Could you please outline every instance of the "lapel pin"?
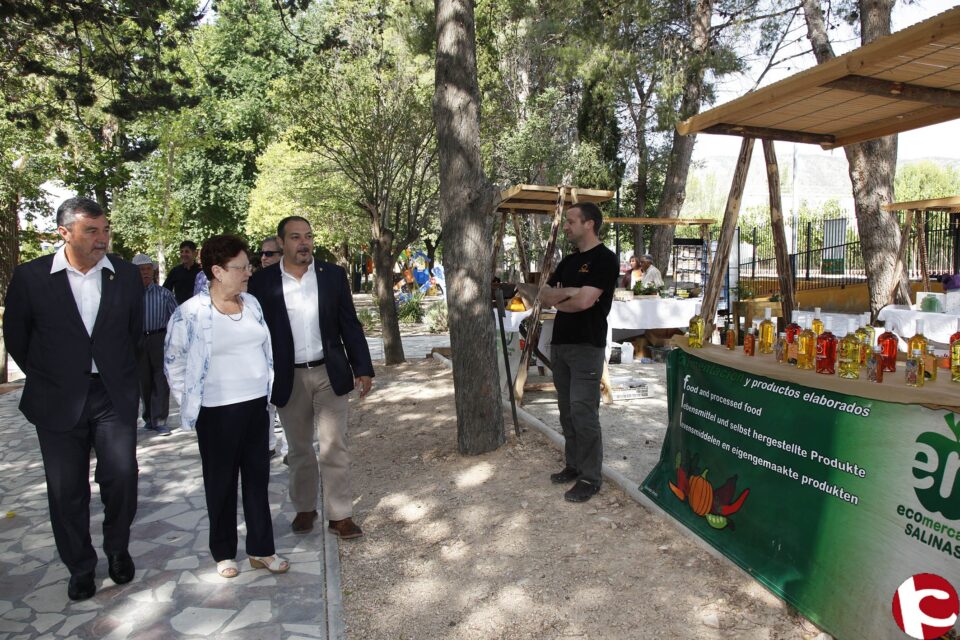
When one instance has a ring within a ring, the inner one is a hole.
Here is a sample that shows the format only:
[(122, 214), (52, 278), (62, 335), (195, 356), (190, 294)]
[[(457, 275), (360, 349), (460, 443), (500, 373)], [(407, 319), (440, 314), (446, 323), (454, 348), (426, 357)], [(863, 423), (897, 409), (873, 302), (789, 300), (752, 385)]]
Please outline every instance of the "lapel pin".
[(113, 274), (109, 275), (109, 279), (111, 282), (114, 278), (114, 277)]

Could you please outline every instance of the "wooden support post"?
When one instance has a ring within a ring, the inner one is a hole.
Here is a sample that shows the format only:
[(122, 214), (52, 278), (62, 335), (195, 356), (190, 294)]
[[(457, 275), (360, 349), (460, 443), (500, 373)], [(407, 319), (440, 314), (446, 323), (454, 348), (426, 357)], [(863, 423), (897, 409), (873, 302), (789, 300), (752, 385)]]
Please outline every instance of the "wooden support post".
[(496, 276), (497, 268), (497, 261), (505, 230), (506, 221), (508, 213), (504, 211), (501, 216), (498, 232), (495, 238), (491, 259), (491, 272), (492, 276)]
[(789, 321), (789, 313), (796, 308), (792, 274), (789, 263), (789, 253), (784, 229), (781, 194), (779, 181), (780, 175), (773, 141), (764, 139), (762, 143), (765, 158), (769, 192), (771, 221), (777, 269), (780, 286), (782, 314), (786, 325)]
[(900, 244), (897, 256), (897, 270), (896, 281), (889, 295), (889, 304), (895, 303), (897, 290), (899, 289), (902, 296), (909, 302), (910, 298), (909, 287), (905, 286), (903, 280), (903, 275), (905, 271), (905, 260), (906, 252), (913, 224), (914, 210), (907, 210), (901, 234)]
[(915, 222), (921, 275), (924, 291), (930, 291), (930, 286), (928, 268), (928, 259), (926, 243), (926, 217), (925, 212), (918, 212)]
[(512, 212), (511, 218), (517, 241), (517, 247), (521, 272), (521, 281), (526, 282), (530, 269), (529, 261), (525, 246), (523, 241), (523, 237), (518, 214), (516, 212)]
[(712, 335), (714, 327), (713, 323), (728, 261), (736, 226), (754, 144), (754, 138), (744, 137), (741, 148), (727, 202), (716, 254), (714, 256), (710, 272), (711, 276), (705, 292), (701, 315), (708, 324), (706, 335)]
[[(514, 383), (514, 391), (517, 405), (521, 404), (531, 355), (537, 343), (539, 335), (539, 326), (542, 307), (538, 292), (531, 315), (526, 320), (528, 328), (525, 344), (521, 354)], [(552, 271), (553, 261), (558, 233), (562, 224), (566, 191), (566, 187), (560, 186), (559, 193), (552, 222), (551, 230), (541, 267), (538, 286), (540, 290), (544, 288)]]
[[(710, 237), (708, 224), (700, 224), (700, 236), (703, 243), (704, 251), (704, 261), (706, 264), (710, 264), (711, 260)], [(707, 283), (706, 273), (702, 273), (701, 275), (703, 287), (705, 287)]]

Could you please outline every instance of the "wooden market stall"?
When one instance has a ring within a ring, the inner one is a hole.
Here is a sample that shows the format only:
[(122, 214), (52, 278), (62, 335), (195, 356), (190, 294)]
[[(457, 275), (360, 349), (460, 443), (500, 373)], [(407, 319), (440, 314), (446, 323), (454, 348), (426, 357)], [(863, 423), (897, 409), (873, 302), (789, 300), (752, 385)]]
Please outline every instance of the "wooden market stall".
[[(495, 272), (499, 250), (503, 240), (507, 218), (511, 218), (517, 237), (521, 238), (518, 215), (552, 214), (551, 227), (543, 259), (539, 267), (538, 289), (545, 287), (552, 271), (558, 233), (562, 225), (564, 211), (572, 205), (582, 202), (602, 203), (614, 198), (614, 191), (587, 189), (564, 185), (556, 186), (530, 185), (523, 184), (511, 187), (503, 191), (495, 213), (500, 215), (499, 227), (495, 240), (491, 268)], [(529, 363), (536, 346), (539, 333), (542, 308), (538, 294), (528, 321), (529, 329), (514, 382), (514, 396), (518, 404), (522, 401)], [(521, 253), (521, 264), (527, 264), (522, 243), (518, 241), (518, 249)], [(605, 368), (603, 379), (606, 384), (607, 378)], [(607, 391), (605, 398), (609, 401), (611, 397)], [(609, 384), (604, 385), (609, 390)]]
[[(896, 596), (918, 574), (932, 574), (960, 589), (960, 472), (945, 476), (945, 457), (960, 454), (960, 388), (947, 372), (924, 383), (923, 371), (916, 366), (909, 386), (902, 361), (881, 382), (824, 375), (779, 363), (770, 355), (750, 356), (713, 345), (692, 349), (686, 339), (676, 339), (667, 371), (669, 425), (659, 460), (640, 488), (650, 501), (835, 638), (904, 638)], [(713, 319), (734, 232), (754, 140), (761, 139), (767, 163), (779, 275), (787, 309), (794, 308), (779, 199), (774, 140), (811, 143), (832, 149), (960, 117), (960, 6), (921, 23), (679, 123), (681, 134), (714, 133), (743, 136), (742, 143), (704, 302), (704, 319)], [(931, 203), (899, 203), (895, 206), (916, 211)], [(943, 531), (959, 534), (948, 540)]]
[[(930, 289), (927, 257), (927, 250), (925, 240), (926, 214), (932, 212), (941, 212), (956, 213), (960, 212), (960, 195), (940, 198), (917, 201), (908, 201), (885, 204), (881, 207), (884, 211), (894, 212), (905, 211), (906, 213), (901, 231), (901, 238), (898, 253), (898, 264), (900, 269), (904, 271), (906, 253), (912, 231), (917, 237), (923, 287), (926, 292)], [(889, 302), (893, 304), (897, 288), (901, 288), (901, 296), (908, 300), (911, 294), (902, 279), (898, 279), (898, 284), (890, 291)]]
[[(775, 140), (815, 144), (830, 149), (960, 118), (960, 57), (960, 6), (925, 21), (681, 122), (676, 128), (682, 134), (710, 133), (742, 136), (743, 141), (725, 211), (720, 240), (714, 258), (713, 273), (728, 260), (755, 138), (761, 140), (766, 158), (777, 267), (786, 310), (794, 308), (794, 297), (788, 264), (779, 193), (779, 176), (773, 144)], [(705, 317), (713, 319), (722, 281), (715, 277), (708, 286), (704, 302)]]

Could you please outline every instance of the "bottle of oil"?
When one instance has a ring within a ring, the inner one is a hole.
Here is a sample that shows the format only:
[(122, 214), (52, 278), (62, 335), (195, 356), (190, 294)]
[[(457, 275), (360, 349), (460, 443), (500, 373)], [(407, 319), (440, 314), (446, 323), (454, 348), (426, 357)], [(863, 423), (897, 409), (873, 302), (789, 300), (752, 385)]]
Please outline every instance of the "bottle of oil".
[(824, 323), (821, 317), (821, 307), (815, 307), (814, 314), (813, 322), (811, 328), (818, 337), (824, 330)]
[(803, 319), (803, 329), (797, 338), (798, 345), (797, 364), (797, 369), (815, 370), (816, 346), (816, 337), (811, 328), (811, 321), (808, 317)]
[(960, 319), (958, 319), (957, 326), (957, 331), (953, 334), (949, 338), (948, 344), (952, 345), (956, 340), (960, 340)]
[(752, 327), (747, 330), (747, 333), (744, 337), (744, 345), (743, 343), (744, 354), (750, 356), (754, 356), (756, 352), (756, 338)]
[(695, 305), (695, 315), (689, 320), (689, 331), (688, 346), (691, 348), (702, 348), (704, 341), (705, 322), (701, 315), (701, 304)]
[(866, 370), (868, 380), (872, 382), (882, 383), (884, 371), (883, 366), (883, 352), (881, 347), (878, 345), (873, 347), (868, 357)]
[(924, 327), (924, 321), (919, 319), (915, 321), (916, 327), (916, 334), (908, 339), (908, 353), (912, 354), (915, 349), (919, 349), (922, 355), (926, 354), (928, 343), (927, 338), (923, 335)]
[(758, 350), (760, 354), (769, 354), (773, 353), (776, 336), (776, 327), (771, 318), (772, 313), (769, 307), (764, 310), (764, 319), (759, 326), (759, 341)]
[(907, 359), (905, 365), (905, 377), (907, 386), (919, 387), (923, 386), (925, 379), (923, 361), (923, 352), (919, 349), (913, 349)]
[(935, 382), (937, 378), (937, 359), (933, 345), (928, 345), (926, 352), (924, 355), (924, 373), (926, 382)]
[(787, 319), (788, 323), (785, 330), (787, 343), (787, 353), (786, 360), (788, 364), (796, 365), (797, 361), (797, 339), (802, 329), (801, 325), (797, 321), (797, 315), (795, 311), (789, 310)]
[(774, 353), (776, 362), (781, 364), (787, 361), (787, 349), (786, 332), (780, 332), (774, 346)]
[(881, 348), (883, 355), (883, 368), (884, 372), (896, 372), (896, 364), (899, 347), (899, 337), (889, 329), (889, 324), (884, 322), (884, 331), (877, 339), (877, 345)]
[(868, 312), (861, 315), (861, 326), (856, 329), (856, 335), (861, 343), (861, 348), (860, 367), (866, 367), (866, 362), (869, 355), (872, 351), (875, 335), (872, 327), (869, 323), (870, 314)]
[(958, 332), (951, 336), (950, 346), (951, 380), (954, 382), (960, 382), (960, 329)]
[(837, 346), (838, 340), (831, 330), (831, 323), (829, 319), (824, 324), (823, 332), (817, 336), (816, 345), (816, 372), (821, 374), (834, 375), (836, 371)]
[(857, 328), (855, 320), (848, 320), (848, 329), (846, 335), (840, 340), (838, 362), (839, 377), (849, 379), (859, 379), (860, 371), (860, 361), (862, 344), (856, 333)]
[(737, 342), (736, 331), (733, 323), (728, 318), (725, 329), (724, 340), (725, 347), (729, 350), (734, 350)]

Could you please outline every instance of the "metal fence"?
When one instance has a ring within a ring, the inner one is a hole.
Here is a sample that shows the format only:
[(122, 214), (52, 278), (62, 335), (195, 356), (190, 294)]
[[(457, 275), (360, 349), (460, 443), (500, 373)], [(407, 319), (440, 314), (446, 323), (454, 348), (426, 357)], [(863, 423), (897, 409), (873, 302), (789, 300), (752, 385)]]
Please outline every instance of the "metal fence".
[[(854, 220), (834, 219), (800, 224), (794, 244), (796, 250), (788, 256), (796, 291), (867, 282), (861, 247)], [(779, 290), (779, 286), (771, 228), (767, 226), (743, 230), (738, 228), (735, 249), (737, 253), (734, 264), (739, 264), (738, 279), (742, 298), (748, 289), (751, 295), (769, 295)], [(923, 237), (926, 250), (928, 272), (932, 277), (960, 272), (960, 213), (930, 212), (927, 216)], [(912, 234), (907, 250), (905, 265), (911, 280), (921, 279), (920, 243), (917, 234)], [(902, 213), (899, 219), (902, 226), (903, 217)]]

